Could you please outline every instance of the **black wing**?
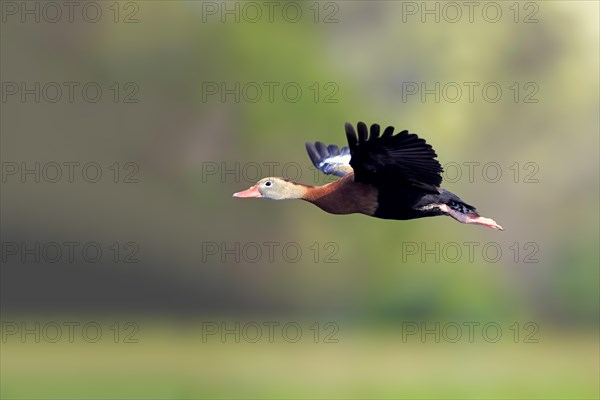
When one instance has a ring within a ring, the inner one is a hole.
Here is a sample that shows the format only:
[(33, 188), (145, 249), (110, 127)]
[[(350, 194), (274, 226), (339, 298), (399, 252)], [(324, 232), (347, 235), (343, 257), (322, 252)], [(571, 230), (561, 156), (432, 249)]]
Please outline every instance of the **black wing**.
[(370, 134), (367, 127), (362, 121), (357, 124), (358, 137), (352, 125), (346, 122), (345, 127), (351, 155), (350, 164), (355, 172), (355, 181), (380, 186), (389, 186), (408, 185), (435, 192), (442, 181), (441, 173), (443, 170), (440, 164), (435, 158), (437, 156), (433, 148), (415, 134), (405, 130), (393, 135), (395, 129), (389, 125), (380, 136), (380, 127), (377, 123), (370, 126)]
[(350, 165), (350, 152), (348, 147), (344, 147), (340, 150), (337, 145), (331, 145), (327, 146), (321, 142), (317, 142), (313, 144), (307, 141), (306, 145), (306, 149), (314, 166), (322, 172), (326, 174), (332, 174), (338, 176), (343, 176), (353, 171)]

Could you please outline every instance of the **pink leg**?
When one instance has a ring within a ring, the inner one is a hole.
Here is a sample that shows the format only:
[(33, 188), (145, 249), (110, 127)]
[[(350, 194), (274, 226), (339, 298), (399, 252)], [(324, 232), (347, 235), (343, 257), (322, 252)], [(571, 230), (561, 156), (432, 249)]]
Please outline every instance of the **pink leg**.
[(438, 205), (439, 209), (458, 221), (462, 223), (471, 224), (476, 224), (486, 226), (498, 230), (503, 230), (503, 228), (499, 225), (492, 219), (483, 217), (475, 213), (465, 214), (459, 212), (452, 209), (446, 204), (442, 204)]

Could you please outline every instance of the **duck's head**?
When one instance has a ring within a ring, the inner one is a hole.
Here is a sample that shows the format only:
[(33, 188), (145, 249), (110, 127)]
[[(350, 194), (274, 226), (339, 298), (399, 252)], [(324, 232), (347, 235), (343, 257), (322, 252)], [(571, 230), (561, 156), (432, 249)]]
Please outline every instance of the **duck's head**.
[(246, 198), (263, 198), (275, 200), (296, 199), (302, 198), (306, 192), (306, 187), (284, 179), (276, 177), (268, 177), (260, 180), (255, 185), (244, 191), (238, 192), (233, 194), (233, 197)]

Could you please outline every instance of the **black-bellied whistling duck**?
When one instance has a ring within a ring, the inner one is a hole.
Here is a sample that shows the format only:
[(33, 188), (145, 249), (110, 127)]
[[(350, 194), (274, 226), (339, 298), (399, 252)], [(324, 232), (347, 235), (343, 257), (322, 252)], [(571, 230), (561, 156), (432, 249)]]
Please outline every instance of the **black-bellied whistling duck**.
[(483, 225), (498, 230), (504, 229), (493, 220), (480, 216), (474, 207), (468, 204), (452, 193), (440, 187), (443, 170), (432, 147), (416, 135), (405, 130), (394, 135), (394, 128), (389, 126), (380, 135), (380, 125), (372, 124), (369, 131), (363, 121), (357, 124), (358, 138), (353, 125), (346, 123), (345, 128), (349, 146), (341, 149), (334, 145), (326, 146), (323, 142), (306, 143), (306, 149), (315, 167), (324, 173), (342, 177), (336, 181), (322, 186), (309, 186), (274, 177), (264, 178), (250, 188), (232, 196), (243, 198), (264, 198), (277, 200), (298, 199), (309, 201), (329, 213), (336, 214), (360, 213), (379, 218), (403, 220), (442, 215), (448, 215), (462, 223)]

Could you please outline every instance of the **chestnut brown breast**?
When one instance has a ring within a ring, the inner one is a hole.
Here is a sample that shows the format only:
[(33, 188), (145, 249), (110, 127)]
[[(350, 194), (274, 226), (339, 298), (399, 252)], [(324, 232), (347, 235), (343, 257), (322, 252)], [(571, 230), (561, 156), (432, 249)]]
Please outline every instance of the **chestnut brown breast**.
[(377, 197), (378, 193), (377, 189), (373, 186), (365, 184), (354, 182), (354, 174), (349, 174), (336, 181), (326, 185), (318, 187), (309, 187), (307, 193), (303, 199), (316, 205), (326, 212), (334, 214), (345, 214), (360, 213), (372, 216), (376, 212), (378, 205)]

